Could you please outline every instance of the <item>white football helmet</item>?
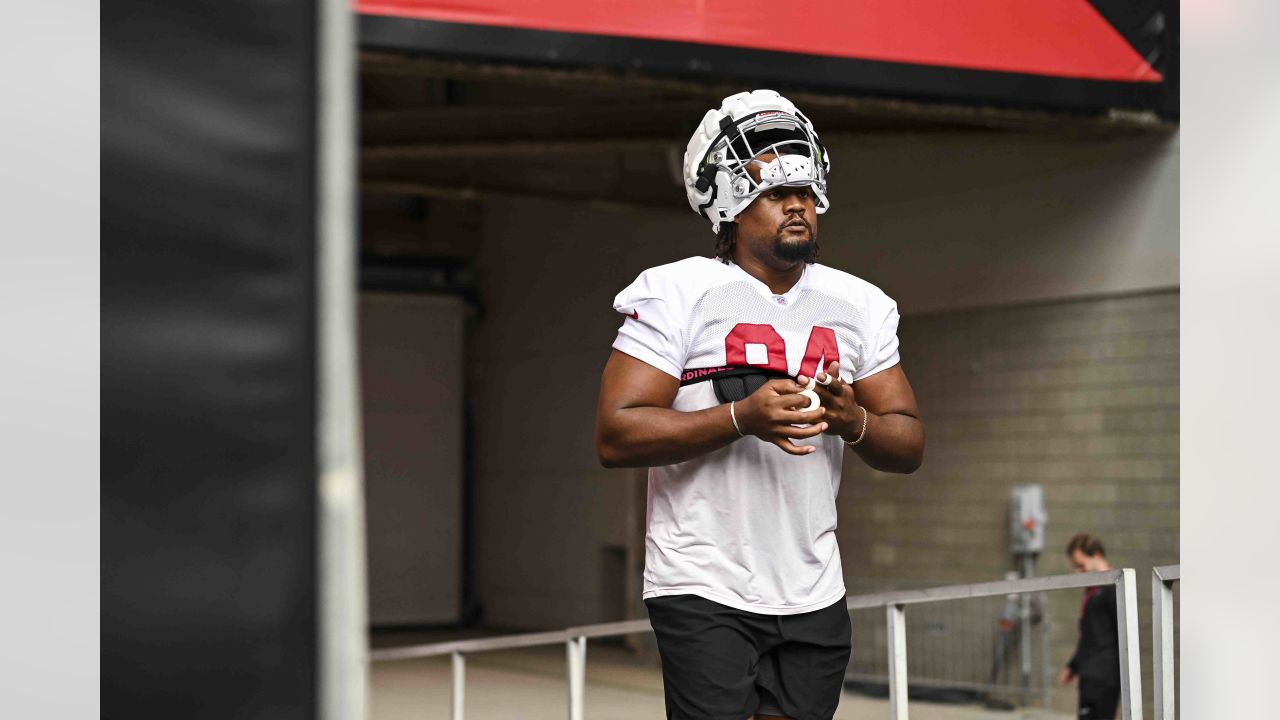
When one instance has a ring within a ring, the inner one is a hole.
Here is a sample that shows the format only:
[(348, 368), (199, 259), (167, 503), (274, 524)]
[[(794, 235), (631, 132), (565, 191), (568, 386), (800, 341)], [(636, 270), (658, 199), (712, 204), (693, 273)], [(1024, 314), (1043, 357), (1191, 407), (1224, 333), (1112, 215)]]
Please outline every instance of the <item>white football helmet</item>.
[[(826, 197), (826, 177), (830, 167), (830, 159), (810, 121), (788, 100), (773, 90), (761, 89), (736, 94), (724, 99), (721, 108), (708, 111), (689, 141), (683, 163), (685, 185), (690, 206), (711, 221), (713, 231), (718, 232), (721, 222), (731, 221), (762, 192), (777, 186), (811, 186), (815, 196), (817, 213), (822, 214), (830, 207)], [(760, 168), (760, 182), (756, 181), (746, 170), (752, 163)], [(776, 156), (767, 162), (755, 159), (767, 153)]]

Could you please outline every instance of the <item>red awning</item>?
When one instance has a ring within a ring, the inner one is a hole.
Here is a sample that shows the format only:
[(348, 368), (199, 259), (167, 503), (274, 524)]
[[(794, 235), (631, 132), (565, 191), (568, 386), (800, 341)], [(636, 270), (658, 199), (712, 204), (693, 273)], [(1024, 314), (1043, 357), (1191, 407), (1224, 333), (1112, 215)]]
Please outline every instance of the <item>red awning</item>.
[(674, 41), (843, 58), (1056, 77), (1157, 84), (1163, 79), (1086, 0), (852, 0), (780, 4), (763, 0), (653, 0), (632, 3), (589, 0), (355, 0), (361, 14), (515, 28)]

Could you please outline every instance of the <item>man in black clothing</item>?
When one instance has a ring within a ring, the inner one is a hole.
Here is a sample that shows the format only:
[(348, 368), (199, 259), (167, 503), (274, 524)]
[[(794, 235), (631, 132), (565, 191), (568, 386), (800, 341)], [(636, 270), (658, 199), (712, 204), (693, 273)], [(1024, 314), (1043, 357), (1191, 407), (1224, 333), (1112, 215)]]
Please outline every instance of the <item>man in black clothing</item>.
[[(1114, 584), (1087, 588), (1083, 598), (1079, 623), (1080, 636), (1075, 653), (1059, 674), (1059, 682), (1064, 685), (1079, 677), (1078, 718), (1114, 720), (1120, 697), (1120, 680), (1118, 630)], [(1065, 550), (1075, 572), (1103, 572), (1111, 569), (1102, 542), (1089, 534), (1081, 533), (1072, 538)]]

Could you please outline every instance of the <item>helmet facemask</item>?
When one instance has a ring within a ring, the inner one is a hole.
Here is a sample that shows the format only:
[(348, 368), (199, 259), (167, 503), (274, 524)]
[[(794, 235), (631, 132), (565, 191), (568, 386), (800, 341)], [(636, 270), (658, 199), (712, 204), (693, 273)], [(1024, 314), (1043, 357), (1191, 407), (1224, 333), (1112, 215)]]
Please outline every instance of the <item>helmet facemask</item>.
[[(789, 186), (812, 186), (817, 204), (816, 212), (822, 215), (827, 209), (824, 148), (806, 124), (788, 113), (777, 111), (763, 111), (731, 124), (725, 122), (725, 129), (709, 149), (703, 162), (704, 171), (715, 165), (718, 169), (716, 180), (732, 199), (727, 213), (729, 221), (744, 210), (761, 193), (776, 187)], [(747, 170), (753, 165), (759, 168), (758, 180)], [(769, 155), (774, 156), (768, 161), (759, 158)]]

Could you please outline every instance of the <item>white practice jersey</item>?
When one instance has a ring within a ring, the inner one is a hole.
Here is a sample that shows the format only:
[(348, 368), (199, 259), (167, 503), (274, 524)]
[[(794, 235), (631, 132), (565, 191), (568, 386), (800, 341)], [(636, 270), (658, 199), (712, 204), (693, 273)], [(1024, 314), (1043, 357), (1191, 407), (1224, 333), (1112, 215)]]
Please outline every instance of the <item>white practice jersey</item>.
[[(796, 457), (751, 435), (693, 460), (649, 470), (643, 598), (689, 593), (749, 612), (779, 615), (807, 612), (825, 607), (846, 595), (836, 537), (836, 505), (844, 445), (838, 437), (822, 435), (800, 443), (818, 445), (818, 452)], [(897, 304), (877, 287), (850, 274), (818, 264), (808, 265), (795, 287), (780, 296), (738, 266), (698, 256), (647, 270), (615, 298), (614, 309), (627, 316), (612, 347), (682, 380), (672, 408), (692, 412), (719, 404), (711, 381), (698, 379), (726, 368), (752, 367), (811, 377), (838, 358), (844, 381), (859, 380), (898, 363)]]

